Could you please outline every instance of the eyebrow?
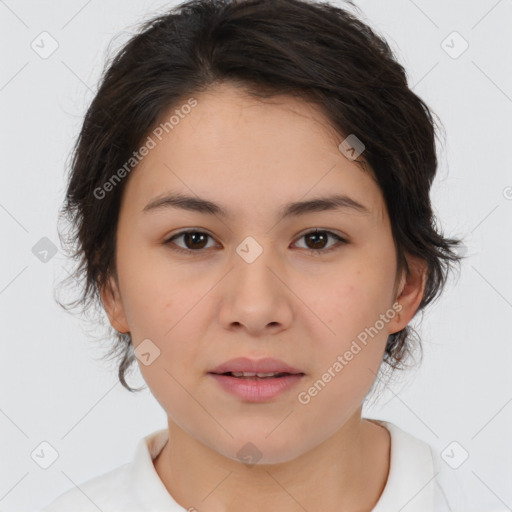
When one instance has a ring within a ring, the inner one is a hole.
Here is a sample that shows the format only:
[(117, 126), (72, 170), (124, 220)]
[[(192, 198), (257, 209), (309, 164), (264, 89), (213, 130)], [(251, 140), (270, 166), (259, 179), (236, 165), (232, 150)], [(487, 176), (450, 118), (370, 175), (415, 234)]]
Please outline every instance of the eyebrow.
[[(369, 215), (370, 213), (369, 209), (364, 205), (344, 194), (333, 194), (328, 196), (316, 198), (309, 200), (288, 203), (281, 207), (278, 213), (278, 219), (281, 220), (291, 217), (299, 216), (315, 212), (330, 211), (348, 209), (364, 214)], [(157, 197), (149, 202), (142, 210), (144, 212), (154, 211), (171, 208), (177, 208), (204, 214), (213, 215), (217, 215), (226, 218), (230, 217), (229, 211), (217, 203), (198, 197), (190, 196), (179, 193), (169, 193), (164, 196)]]

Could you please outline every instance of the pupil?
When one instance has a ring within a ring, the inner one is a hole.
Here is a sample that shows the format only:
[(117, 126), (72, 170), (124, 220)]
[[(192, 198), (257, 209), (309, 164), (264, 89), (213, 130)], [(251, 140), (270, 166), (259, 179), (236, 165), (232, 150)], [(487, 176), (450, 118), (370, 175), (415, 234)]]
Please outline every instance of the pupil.
[[(196, 248), (203, 248), (206, 238), (205, 234), (197, 232), (192, 232), (190, 233), (185, 233), (185, 237), (186, 245), (187, 247), (192, 249)], [(203, 243), (204, 244), (199, 247), (194, 246), (194, 244), (198, 242), (196, 238), (197, 236), (200, 240), (202, 238)], [(191, 244), (189, 242), (192, 240)]]
[(320, 243), (320, 247), (317, 246), (317, 244), (313, 244), (316, 246), (314, 248), (316, 249), (321, 248), (323, 247), (322, 242), (325, 242), (325, 234), (318, 232), (319, 233), (314, 233), (307, 235), (308, 237), (313, 238), (315, 237), (323, 239)]

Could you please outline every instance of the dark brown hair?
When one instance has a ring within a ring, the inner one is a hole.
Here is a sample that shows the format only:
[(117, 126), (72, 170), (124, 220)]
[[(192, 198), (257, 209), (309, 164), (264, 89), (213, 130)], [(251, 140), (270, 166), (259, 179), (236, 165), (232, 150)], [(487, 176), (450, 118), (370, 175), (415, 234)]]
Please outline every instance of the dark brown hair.
[[(116, 276), (115, 261), (116, 231), (121, 198), (128, 177), (121, 180), (100, 199), (97, 191), (129, 160), (164, 114), (190, 97), (225, 82), (243, 87), (246, 92), (260, 98), (289, 94), (318, 106), (339, 134), (354, 134), (365, 146), (361, 165), (370, 171), (380, 187), (387, 207), (398, 257), (397, 267), (408, 271), (405, 253), (419, 256), (428, 264), (425, 292), (419, 311), (434, 300), (444, 287), (450, 267), (461, 258), (454, 250), (460, 240), (445, 238), (437, 228), (429, 193), (437, 169), (436, 146), (436, 125), (430, 109), (408, 86), (406, 74), (383, 37), (349, 11), (325, 2), (302, 0), (190, 0), (143, 23), (140, 29), (106, 65), (96, 94), (88, 109), (73, 151), (65, 202), (60, 213), (69, 223), (68, 237), (59, 235), (70, 256), (78, 263), (71, 278), (85, 281), (80, 297), (71, 304), (89, 310), (91, 306), (102, 306), (100, 292), (110, 276)], [(412, 347), (411, 326), (388, 338), (384, 361), (393, 369), (400, 368)], [(118, 375), (123, 386), (134, 391), (126, 382), (125, 373), (135, 360), (130, 334), (114, 331), (108, 336), (117, 338), (110, 354), (119, 360)]]

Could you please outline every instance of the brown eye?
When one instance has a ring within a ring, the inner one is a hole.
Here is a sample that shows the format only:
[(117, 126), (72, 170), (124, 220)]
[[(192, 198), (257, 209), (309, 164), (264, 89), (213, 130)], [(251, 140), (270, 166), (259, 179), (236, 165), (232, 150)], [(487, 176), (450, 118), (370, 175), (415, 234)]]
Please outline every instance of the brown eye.
[(208, 236), (206, 234), (198, 232), (188, 232), (183, 235), (184, 237), (185, 245), (190, 249), (201, 249), (205, 247), (205, 242)]
[[(173, 250), (180, 252), (189, 254), (203, 252), (207, 247), (208, 238), (213, 239), (208, 233), (196, 230), (189, 230), (177, 234), (168, 239), (163, 244), (170, 245)], [(300, 238), (306, 240), (306, 250), (313, 254), (324, 254), (336, 249), (339, 245), (348, 243), (348, 241), (331, 231), (318, 229), (304, 234)], [(182, 238), (184, 246), (177, 244), (175, 241)], [(331, 239), (339, 242), (334, 244), (329, 247), (329, 240)]]
[[(345, 239), (334, 233), (326, 230), (314, 230), (302, 235), (301, 238), (306, 240), (306, 245), (305, 249), (314, 254), (325, 254), (337, 248), (341, 244), (349, 243)], [(326, 248), (330, 239), (336, 239), (339, 243)]]
[[(178, 245), (173, 249), (179, 252), (198, 252), (205, 248), (208, 238), (211, 238), (210, 234), (200, 231), (191, 230), (189, 231), (182, 232), (173, 236), (163, 243), (171, 245)], [(183, 242), (185, 247), (175, 244), (175, 240), (179, 239), (183, 237)]]
[(327, 244), (329, 237), (329, 235), (324, 232), (315, 232), (305, 235), (306, 240), (308, 240), (312, 243), (313, 247), (310, 248), (314, 249), (324, 249), (326, 244)]

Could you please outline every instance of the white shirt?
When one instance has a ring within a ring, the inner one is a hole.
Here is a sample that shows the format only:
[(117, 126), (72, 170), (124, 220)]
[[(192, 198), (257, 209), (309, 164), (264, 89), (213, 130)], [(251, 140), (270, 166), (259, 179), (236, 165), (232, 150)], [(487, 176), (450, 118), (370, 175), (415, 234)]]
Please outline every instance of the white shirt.
[[(192, 503), (185, 507), (177, 503), (169, 493), (156, 472), (153, 461), (168, 440), (168, 430), (166, 428), (154, 432), (140, 439), (132, 461), (108, 472), (93, 478), (62, 494), (40, 512), (134, 512), (181, 512), (194, 509)], [(454, 470), (447, 465), (430, 445), (406, 432), (390, 422), (379, 420), (372, 420), (387, 428), (391, 436), (390, 470), (384, 490), (372, 512), (469, 512), (470, 508), (465, 501), (463, 490)]]

